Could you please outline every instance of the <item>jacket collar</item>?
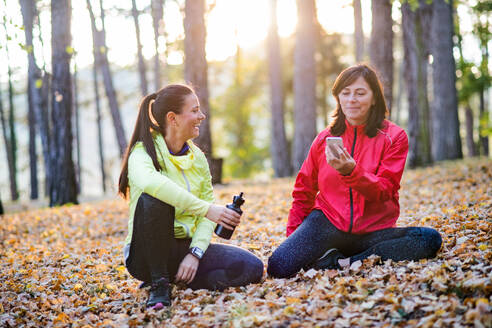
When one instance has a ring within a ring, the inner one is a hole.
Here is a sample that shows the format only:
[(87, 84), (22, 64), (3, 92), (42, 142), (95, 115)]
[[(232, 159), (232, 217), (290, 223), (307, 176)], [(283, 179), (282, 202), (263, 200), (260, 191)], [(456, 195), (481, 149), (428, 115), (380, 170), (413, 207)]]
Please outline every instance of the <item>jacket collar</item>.
[(159, 157), (162, 156), (162, 160), (166, 158), (179, 168), (183, 170), (189, 169), (193, 164), (195, 158), (192, 146), (190, 140), (186, 141), (189, 147), (189, 150), (187, 154), (182, 156), (174, 156), (170, 153), (164, 138), (161, 133), (153, 133), (155, 146), (158, 148), (157, 153)]
[(365, 124), (359, 125), (353, 125), (349, 123), (347, 119), (345, 119), (346, 131), (349, 135), (353, 135), (356, 129), (357, 133), (357, 135), (365, 134)]

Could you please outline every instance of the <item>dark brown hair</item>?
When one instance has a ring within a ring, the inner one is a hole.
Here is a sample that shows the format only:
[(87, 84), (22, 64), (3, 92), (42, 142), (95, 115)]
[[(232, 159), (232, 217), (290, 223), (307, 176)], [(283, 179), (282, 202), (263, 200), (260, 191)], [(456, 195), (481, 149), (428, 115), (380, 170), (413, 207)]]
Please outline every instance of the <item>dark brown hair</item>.
[(159, 172), (163, 169), (158, 162), (155, 148), (151, 131), (153, 130), (165, 136), (166, 116), (168, 112), (181, 113), (186, 97), (194, 92), (192, 88), (186, 85), (178, 84), (171, 84), (161, 89), (155, 93), (150, 94), (144, 97), (141, 102), (133, 133), (124, 155), (119, 181), (119, 194), (124, 198), (128, 198), (128, 161), (130, 153), (136, 143), (141, 141), (152, 160), (154, 166)]
[(346, 128), (345, 120), (345, 116), (342, 110), (339, 99), (339, 95), (342, 90), (353, 83), (360, 77), (363, 77), (370, 87), (373, 93), (375, 104), (371, 106), (366, 124), (365, 125), (365, 134), (370, 137), (376, 136), (378, 129), (382, 128), (383, 123), (388, 114), (389, 114), (383, 94), (383, 88), (381, 83), (377, 76), (376, 72), (370, 67), (364, 64), (358, 64), (345, 69), (339, 75), (336, 80), (332, 89), (332, 93), (338, 103), (332, 116), (334, 119), (330, 125), (330, 133), (335, 136), (339, 136), (343, 134)]

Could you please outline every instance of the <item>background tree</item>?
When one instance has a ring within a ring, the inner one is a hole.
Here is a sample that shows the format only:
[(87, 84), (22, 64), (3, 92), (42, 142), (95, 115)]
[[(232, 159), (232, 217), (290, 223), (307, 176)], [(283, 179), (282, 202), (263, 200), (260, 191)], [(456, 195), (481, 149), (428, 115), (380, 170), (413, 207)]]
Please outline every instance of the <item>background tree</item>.
[(70, 0), (55, 0), (51, 2), (52, 38), (52, 67), (53, 71), (52, 84), (52, 112), (53, 134), (52, 165), (52, 179), (50, 194), (50, 206), (66, 204), (67, 203), (77, 203), (77, 191), (76, 184), (75, 169), (72, 157), (72, 122), (71, 118), (72, 108), (72, 84), (70, 70), (71, 50), (71, 29), (70, 25), (71, 17), (71, 7)]
[(76, 55), (75, 51), (73, 55), (74, 69), (72, 83), (72, 95), (73, 104), (72, 102), (73, 118), (73, 125), (75, 132), (75, 136), (74, 140), (76, 149), (76, 172), (77, 190), (77, 194), (80, 194), (82, 181), (81, 178), (81, 150), (80, 137), (81, 133), (80, 124), (80, 110), (78, 96), (78, 70), (76, 62)]
[[(20, 2), (24, 28), (25, 38), (25, 48), (28, 60), (28, 89), (29, 111), (32, 111), (34, 117), (28, 116), (33, 120), (33, 124), (30, 123), (30, 127), (38, 133), (41, 140), (45, 177), (45, 194), (49, 193), (49, 182), (51, 181), (50, 170), (50, 137), (49, 114), (49, 96), (50, 76), (39, 68), (36, 62), (33, 40), (33, 31), (35, 23), (40, 21), (35, 0), (21, 0)], [(39, 36), (42, 45), (41, 33)]]
[[(3, 19), (3, 26), (6, 38), (5, 43), (2, 47), (5, 51), (7, 62), (6, 61), (8, 80), (8, 102), (9, 106), (8, 117), (8, 133), (9, 147), (5, 149), (10, 152), (9, 171), (11, 195), (13, 201), (19, 199), (19, 194), (17, 184), (17, 136), (14, 122), (15, 120), (15, 108), (13, 99), (14, 95), (13, 84), (13, 73), (10, 56), (9, 47), (9, 43), (12, 38), (9, 34), (7, 26), (7, 16), (4, 12)], [(5, 6), (6, 4), (6, 0), (4, 0)]]
[(277, 0), (270, 0), (270, 24), (267, 42), (269, 73), (270, 96), (271, 112), (270, 151), (272, 159), (272, 164), (275, 177), (283, 177), (291, 175), (292, 171), (285, 131), (284, 122), (284, 98), (282, 82), (282, 61), (280, 51), (280, 44), (277, 29)]
[(6, 156), (7, 154), (7, 159), (9, 174), (10, 187), (11, 199), (16, 200), (18, 196), (17, 191), (17, 187), (15, 181), (15, 172), (13, 164), (12, 154), (10, 140), (8, 131), (8, 127), (5, 118), (2, 96), (1, 87), (0, 90), (0, 119), (2, 126), (2, 133), (4, 141)]
[(391, 113), (392, 108), (393, 69), (393, 22), (391, 14), (392, 8), (392, 0), (372, 0), (372, 27), (369, 54), (370, 54), (370, 63), (376, 68), (380, 75), (384, 89), (384, 94), (387, 105)]
[(102, 29), (98, 30), (95, 23), (95, 19), (90, 0), (87, 0), (87, 6), (89, 11), (91, 22), (91, 27), (93, 35), (93, 41), (96, 45), (96, 53), (99, 58), (99, 66), (101, 70), (105, 90), (109, 105), (117, 142), (119, 147), (120, 157), (124, 154), (127, 146), (127, 142), (117, 99), (112, 76), (107, 55), (107, 48), (105, 38), (104, 13), (103, 2), (100, 0), (101, 23)]
[(306, 157), (310, 147), (316, 135), (316, 75), (315, 60), (314, 56), (315, 52), (316, 26), (316, 10), (314, 0), (297, 0), (298, 21), (296, 33), (296, 40), (294, 56), (294, 78), (293, 82), (294, 92), (294, 118), (295, 126), (293, 144), (293, 168), (296, 173), (299, 170)]
[(208, 68), (206, 58), (205, 50), (206, 30), (204, 17), (205, 11), (205, 0), (186, 0), (185, 3), (184, 29), (185, 33), (184, 48), (185, 52), (184, 73), (184, 78), (186, 82), (191, 84), (195, 90), (199, 100), (201, 111), (208, 117), (201, 123), (200, 136), (194, 140), (208, 157), (212, 158), (212, 144), (210, 128), (210, 120), (211, 122), (209, 103), (208, 78)]
[(364, 55), (364, 38), (362, 20), (362, 15), (361, 0), (353, 0), (354, 18), (354, 30), (355, 52), (355, 59), (357, 63), (363, 61)]
[(430, 24), (432, 12), (431, 6), (427, 4), (422, 0), (412, 6), (409, 1), (402, 3), (402, 20), (404, 55), (404, 73), (409, 114), (408, 122), (409, 142), (409, 149), (408, 162), (410, 167), (414, 167), (431, 164), (430, 134), (429, 123), (429, 108), (427, 86), (427, 81), (429, 50), (429, 44), (426, 31), (430, 30)]
[(432, 69), (433, 75), (432, 134), (432, 149), (433, 159), (437, 161), (452, 159), (462, 158), (462, 154), (457, 105), (456, 78), (455, 71), (456, 67), (453, 55), (453, 32), (454, 28), (452, 14), (452, 0), (432, 0), (433, 11), (431, 29), (431, 51), (433, 58)]
[(146, 75), (146, 67), (144, 58), (142, 52), (142, 45), (140, 37), (139, 13), (137, 7), (136, 0), (132, 0), (132, 14), (134, 22), (137, 46), (138, 68), (142, 95), (144, 96), (148, 94), (148, 87)]
[(155, 91), (156, 91), (163, 87), (161, 80), (161, 65), (165, 65), (165, 63), (160, 61), (159, 55), (159, 42), (160, 30), (164, 23), (163, 16), (164, 0), (151, 0), (151, 10), (153, 26), (154, 36), (155, 55), (154, 56), (154, 87)]

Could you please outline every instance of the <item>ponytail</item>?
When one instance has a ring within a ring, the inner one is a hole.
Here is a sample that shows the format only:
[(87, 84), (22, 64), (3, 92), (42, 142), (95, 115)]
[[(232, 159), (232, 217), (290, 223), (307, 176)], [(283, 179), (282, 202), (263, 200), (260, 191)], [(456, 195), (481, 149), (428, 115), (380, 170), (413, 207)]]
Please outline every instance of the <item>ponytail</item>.
[(152, 106), (157, 96), (155, 92), (144, 97), (139, 107), (139, 110), (135, 126), (133, 133), (124, 155), (122, 169), (119, 178), (119, 193), (125, 200), (128, 196), (128, 161), (130, 153), (136, 143), (139, 141), (143, 142), (144, 147), (151, 158), (156, 170), (161, 171), (162, 169), (158, 162), (155, 147), (153, 142), (153, 138), (151, 133), (151, 129), (162, 133), (161, 128), (151, 120), (150, 113), (152, 110)]

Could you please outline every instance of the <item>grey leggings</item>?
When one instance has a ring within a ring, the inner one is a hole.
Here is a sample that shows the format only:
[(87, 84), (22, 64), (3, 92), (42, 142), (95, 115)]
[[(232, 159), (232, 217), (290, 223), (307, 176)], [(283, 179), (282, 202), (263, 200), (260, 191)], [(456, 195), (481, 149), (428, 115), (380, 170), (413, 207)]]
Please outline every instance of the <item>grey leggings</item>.
[[(142, 194), (138, 201), (134, 217), (133, 230), (129, 256), (126, 261), (126, 265), (130, 274), (137, 279), (147, 282), (165, 277), (172, 281), (183, 258), (189, 253), (190, 239), (174, 239), (174, 207), (167, 204), (147, 194)], [(259, 282), (263, 274), (263, 262), (249, 251), (234, 246), (222, 244), (210, 244), (199, 264), (195, 278), (188, 286), (193, 289), (199, 289), (222, 290), (228, 287), (236, 287)]]
[(351, 234), (337, 229), (325, 216), (321, 210), (313, 210), (296, 230), (276, 249), (268, 261), (268, 274), (274, 277), (281, 278), (289, 277), (294, 275), (307, 265), (313, 262), (324, 254), (329, 248), (336, 248), (345, 256), (350, 258), (350, 263), (367, 258), (373, 254), (381, 256), (382, 260), (391, 259), (396, 261), (407, 260), (416, 260), (434, 257), (440, 248), (442, 241), (440, 234), (434, 229), (422, 227), (389, 228), (365, 234)]

